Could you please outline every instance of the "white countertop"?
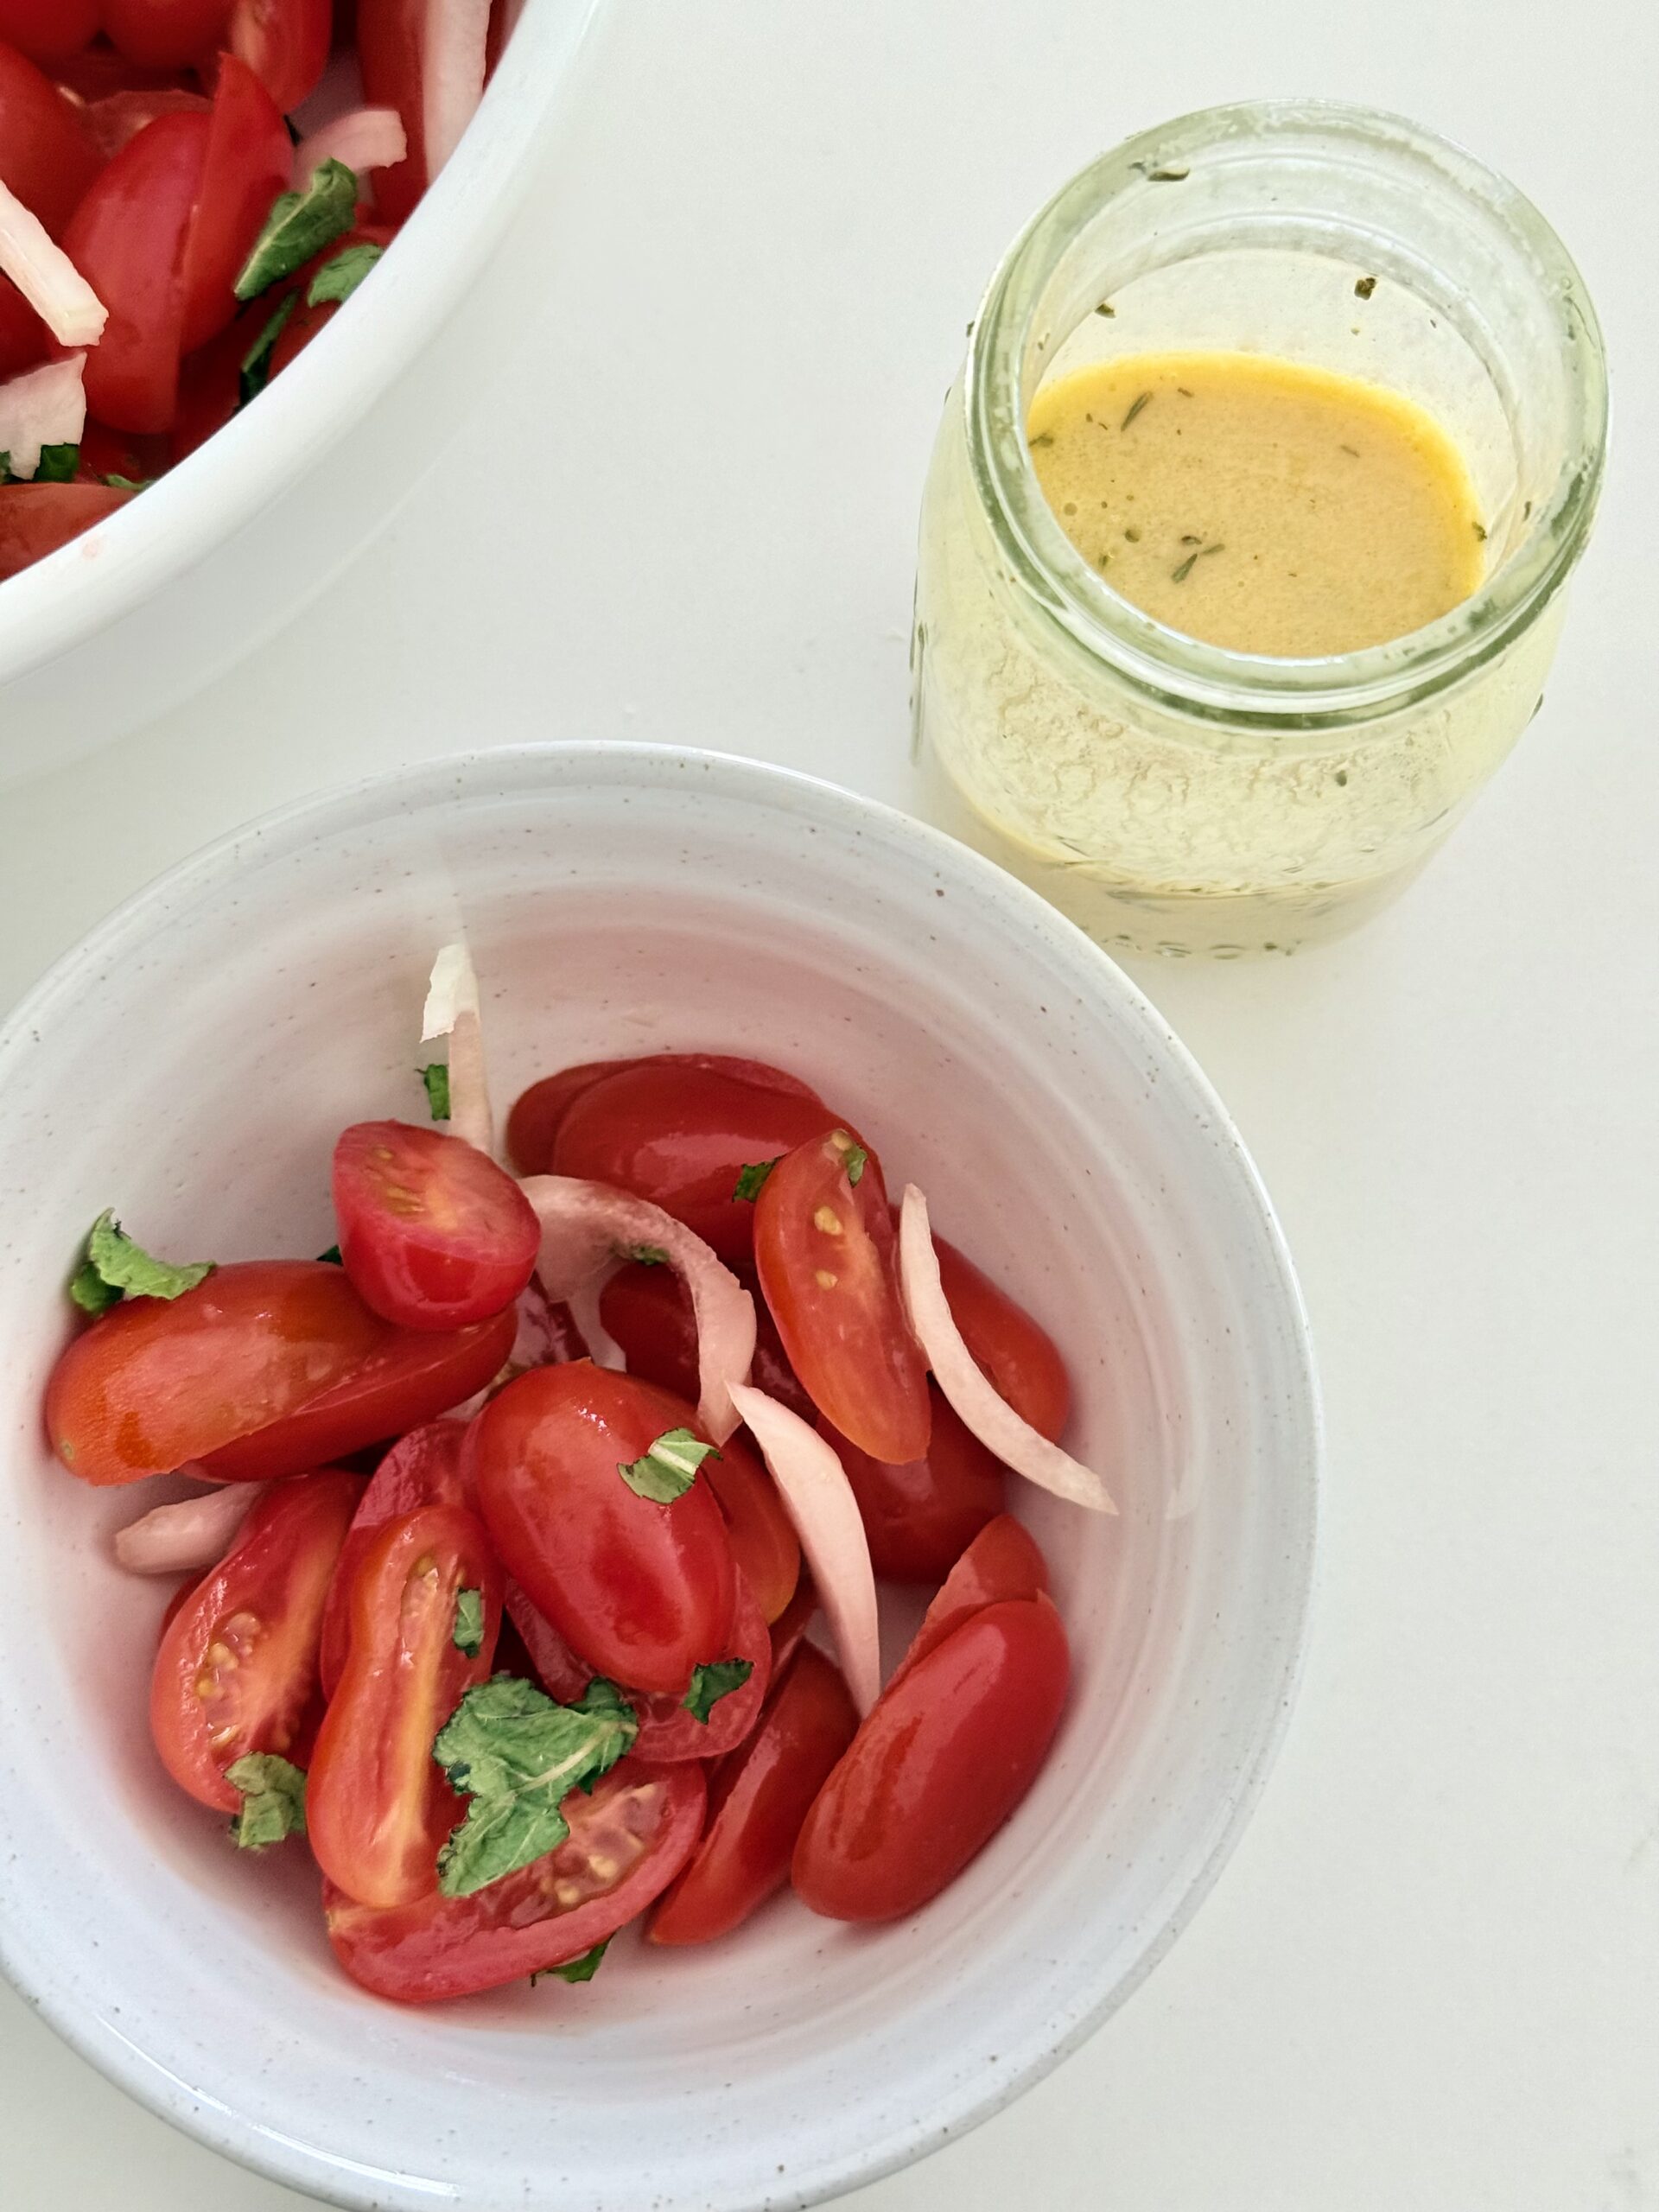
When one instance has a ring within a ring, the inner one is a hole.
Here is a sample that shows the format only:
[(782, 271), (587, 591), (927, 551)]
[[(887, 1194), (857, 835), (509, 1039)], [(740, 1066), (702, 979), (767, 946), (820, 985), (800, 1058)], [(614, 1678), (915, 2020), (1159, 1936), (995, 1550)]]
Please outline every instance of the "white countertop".
[[(118, 898), (210, 836), (316, 785), (470, 744), (564, 734), (667, 737), (804, 766), (902, 804), (908, 793), (905, 661), (915, 513), (925, 453), (978, 290), (1009, 235), (1060, 179), (1134, 127), (1243, 94), (1325, 92), (1408, 111), (1476, 149), (1534, 196), (1578, 256), (1605, 321), (1617, 389), (1614, 469), (1542, 715), (1450, 849), (1402, 906), (1355, 941), (1278, 965), (1139, 969), (1236, 1111), (1282, 1212), (1311, 1303), (1328, 1395), (1330, 1461), (1313, 1651), (1298, 1716), (1262, 1808), (1197, 1923), (1122, 2013), (1050, 2080), (965, 2142), (859, 2197), (867, 2212), (1636, 2212), (1659, 2205), (1659, 750), (1652, 712), (1658, 676), (1659, 12), (1643, 0), (1187, 0), (1172, 10), (1061, 0), (620, 3), (597, 49), (558, 189), (527, 219), (493, 286), (519, 285), (525, 345), (388, 531), (285, 635), (164, 723), (23, 793), (0, 797), (0, 1001), (13, 996)], [(277, 2212), (302, 2200), (224, 2164), (126, 2102), (0, 1991), (8, 2211)]]

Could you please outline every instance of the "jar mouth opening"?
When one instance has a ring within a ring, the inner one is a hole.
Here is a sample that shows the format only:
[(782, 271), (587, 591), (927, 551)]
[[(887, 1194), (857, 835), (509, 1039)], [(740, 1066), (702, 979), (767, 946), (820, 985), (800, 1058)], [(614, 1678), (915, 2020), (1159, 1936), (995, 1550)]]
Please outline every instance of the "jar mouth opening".
[[(1230, 720), (1301, 728), (1338, 726), (1427, 697), (1495, 656), (1542, 610), (1571, 572), (1589, 532), (1604, 474), (1609, 410), (1601, 332), (1580, 275), (1555, 232), (1516, 188), (1455, 144), (1395, 116), (1343, 102), (1258, 101), (1200, 111), (1128, 139), (1065, 183), (1014, 242), (993, 277), (971, 334), (963, 391), (969, 462), (1002, 557), (1037, 611), (1076, 647), (1167, 709), (1224, 713)], [(1205, 156), (1236, 163), (1267, 148), (1294, 150), (1299, 143), (1357, 164), (1382, 152), (1421, 171), (1424, 188), (1456, 198), (1497, 242), (1543, 308), (1558, 317), (1566, 416), (1560, 464), (1547, 495), (1535, 500), (1521, 537), (1472, 594), (1432, 623), (1396, 639), (1343, 653), (1294, 659), (1246, 652), (1197, 639), (1160, 622), (1113, 589), (1071, 545), (1039, 484), (1025, 433), (1027, 367), (1050, 288), (1085, 228), (1113, 208), (1144, 205), (1149, 219)]]

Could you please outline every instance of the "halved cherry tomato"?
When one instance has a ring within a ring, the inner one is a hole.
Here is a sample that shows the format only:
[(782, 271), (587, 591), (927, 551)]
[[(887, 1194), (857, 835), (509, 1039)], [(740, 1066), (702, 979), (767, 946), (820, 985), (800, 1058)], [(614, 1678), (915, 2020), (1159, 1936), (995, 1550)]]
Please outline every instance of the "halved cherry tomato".
[(169, 462), (165, 440), (114, 431), (89, 417), (85, 426), (80, 442), (79, 480), (101, 483), (107, 475), (118, 474), (137, 484), (162, 474)]
[(618, 1185), (647, 1198), (690, 1227), (726, 1260), (746, 1258), (753, 1249), (756, 1206), (733, 1195), (744, 1166), (772, 1161), (837, 1127), (836, 1117), (817, 1100), (791, 1091), (748, 1084), (713, 1069), (648, 1060), (602, 1078), (575, 1099), (563, 1116), (553, 1147), (552, 1172)]
[(105, 162), (113, 158), (138, 132), (160, 116), (171, 113), (211, 114), (212, 101), (196, 91), (175, 87), (120, 91), (95, 101), (86, 109), (86, 125)]
[[(760, 1283), (791, 1364), (820, 1413), (870, 1457), (896, 1465), (923, 1459), (928, 1449), (931, 1413), (925, 1363), (908, 1326), (898, 1287), (893, 1219), (879, 1161), (841, 1129), (791, 1152), (769, 1174), (755, 1205), (755, 1254)], [(860, 1168), (856, 1185), (849, 1179), (849, 1160)]]
[[(697, 1328), (690, 1294), (677, 1271), (665, 1266), (635, 1263), (621, 1268), (605, 1287), (601, 1298), (601, 1319), (626, 1356), (629, 1371), (683, 1398), (696, 1402), (700, 1391)], [(757, 1339), (750, 1380), (810, 1423), (817, 1413), (795, 1375), (752, 1269), (739, 1262), (734, 1270), (755, 1297)]]
[(233, 321), (238, 309), (233, 285), (278, 194), (288, 188), (293, 162), (293, 148), (281, 112), (257, 76), (233, 54), (221, 56), (215, 85), (207, 155), (200, 196), (188, 233), (181, 272), (184, 296), (182, 351), (190, 353)]
[(428, 184), (424, 134), (424, 101), (422, 63), (427, 0), (359, 0), (357, 43), (366, 103), (396, 109), (404, 123), (409, 151), (404, 162), (372, 172), (377, 208), (390, 220), (406, 220)]
[(354, 1903), (327, 1885), (324, 1895), (330, 1940), (345, 1971), (372, 1993), (399, 2001), (418, 2004), (454, 1998), (505, 1985), (582, 1955), (641, 1913), (682, 1870), (701, 1832), (706, 1796), (702, 1767), (695, 1762), (660, 1769), (629, 1757), (595, 1783), (591, 1795), (574, 1789), (561, 1806), (571, 1834), (547, 1856), (466, 1897), (428, 1897), (410, 1905), (379, 1910)]
[(766, 1467), (738, 1434), (734, 1434), (702, 1466), (727, 1525), (735, 1566), (755, 1597), (764, 1620), (769, 1624), (783, 1613), (794, 1592), (801, 1570), (800, 1545), (791, 1520)]
[(201, 1573), (191, 1573), (182, 1578), (168, 1600), (162, 1615), (158, 1635), (164, 1635), (190, 1596), (200, 1585), (204, 1577)]
[(931, 1385), (931, 1434), (925, 1456), (899, 1465), (874, 1459), (825, 1421), (818, 1424), (839, 1455), (858, 1503), (876, 1575), (902, 1582), (938, 1583), (985, 1525), (1005, 1510), (1005, 1478), (1001, 1464), (963, 1424), (935, 1385)]
[(0, 36), (39, 62), (58, 62), (75, 54), (89, 44), (98, 29), (98, 0), (0, 0)]
[(812, 1910), (839, 1920), (881, 1921), (911, 1913), (944, 1889), (1008, 1818), (1037, 1777), (1058, 1722), (1069, 1678), (1069, 1654), (1059, 1617), (1046, 1597), (994, 1604), (976, 1612), (886, 1691), (811, 1807), (794, 1853), (791, 1872), (796, 1890)]
[(354, 1284), (372, 1309), (404, 1327), (445, 1331), (484, 1319), (513, 1303), (531, 1279), (540, 1245), (539, 1220), (519, 1186), (483, 1152), (458, 1136), (386, 1120), (357, 1124), (343, 1132), (334, 1150), (333, 1196), (344, 1264)]
[(301, 1750), (315, 1692), (318, 1643), (329, 1583), (361, 1486), (355, 1477), (333, 1471), (308, 1475), (276, 1487), (254, 1507), (230, 1552), (193, 1590), (162, 1633), (154, 1668), (150, 1707), (152, 1732), (163, 1764), (180, 1787), (205, 1805), (233, 1812), (241, 1801), (224, 1770), (245, 1755), (260, 1751), (289, 1758)]
[(134, 495), (129, 491), (97, 485), (73, 482), (0, 486), (0, 581), (16, 574), (101, 522)]
[(430, 1504), (470, 1505), (472, 1500), (461, 1474), (465, 1424), (442, 1419), (412, 1429), (386, 1452), (362, 1494), (340, 1557), (326, 1610), (320, 1657), (320, 1675), (324, 1696), (332, 1697), (344, 1669), (349, 1643), (352, 1592), (357, 1572), (381, 1530), (391, 1521), (404, 1518)]
[(44, 362), (51, 356), (53, 343), (50, 332), (9, 279), (0, 275), (0, 378), (6, 378)]
[(1049, 1578), (1042, 1553), (1022, 1523), (1005, 1513), (986, 1525), (957, 1561), (930, 1605), (909, 1647), (890, 1680), (888, 1688), (971, 1616), (993, 1603), (1011, 1599), (1031, 1599), (1049, 1592)]
[(696, 1422), (690, 1408), (645, 1383), (578, 1362), (531, 1371), (512, 1381), (487, 1404), (468, 1429), (467, 1457), (484, 1517), (506, 1568), (574, 1649), (595, 1672), (639, 1689), (684, 1694), (695, 1666), (730, 1656), (736, 1581), (731, 1545), (712, 1489), (701, 1471), (683, 1492), (666, 1504), (637, 1493), (620, 1471), (645, 1458), (658, 1437)]
[(231, 0), (99, 0), (102, 29), (120, 53), (130, 61), (149, 68), (180, 67), (212, 51), (219, 44)]
[(1065, 1365), (1053, 1341), (1032, 1317), (951, 1244), (936, 1237), (942, 1285), (953, 1317), (969, 1352), (998, 1391), (1030, 1425), (1052, 1441), (1058, 1441), (1070, 1416), (1071, 1389)]
[[(502, 1577), (480, 1523), (461, 1506), (431, 1504), (390, 1522), (376, 1535), (352, 1582), (349, 1656), (317, 1738), (307, 1794), (307, 1828), (315, 1854), (327, 1879), (361, 1904), (387, 1908), (411, 1903), (435, 1890), (437, 1853), (467, 1809), (431, 1756), (434, 1741), (468, 1688), (489, 1678), (499, 1630)], [(463, 1590), (479, 1593), (482, 1640), (468, 1652), (457, 1645), (458, 1601)]]
[(817, 1103), (817, 1094), (799, 1079), (768, 1064), (739, 1057), (692, 1052), (658, 1054), (576, 1065), (533, 1084), (518, 1099), (509, 1117), (506, 1134), (507, 1154), (523, 1174), (551, 1172), (555, 1143), (564, 1119), (577, 1099), (609, 1076), (645, 1067), (712, 1072), (752, 1086)]
[(192, 113), (162, 115), (149, 124), (103, 169), (75, 212), (62, 238), (65, 250), (110, 312), (101, 340), (84, 356), (88, 410), (113, 428), (151, 433), (170, 429), (177, 407), (184, 297), (180, 266), (188, 226), (201, 189), (210, 128), (209, 118)]
[(102, 157), (83, 113), (23, 53), (0, 41), (0, 181), (34, 213), (53, 238), (60, 238), (73, 213), (102, 167)]
[(722, 1763), (711, 1784), (709, 1816), (692, 1860), (659, 1904), (648, 1933), (652, 1944), (676, 1946), (709, 1942), (740, 1924), (788, 1880), (792, 1853), (809, 1810), (830, 1774), (852, 1742), (859, 1725), (856, 1711), (838, 1670), (810, 1644), (800, 1648), (752, 1739)]
[(451, 1333), (401, 1331), (382, 1322), (378, 1346), (345, 1379), (291, 1414), (204, 1455), (203, 1465), (218, 1480), (255, 1480), (344, 1457), (446, 1414), (492, 1382), (506, 1361), (516, 1332), (516, 1314), (510, 1307), (491, 1319)]
[(291, 113), (315, 91), (328, 62), (333, 31), (331, 0), (232, 0), (226, 38), (232, 52), (252, 68), (283, 113)]

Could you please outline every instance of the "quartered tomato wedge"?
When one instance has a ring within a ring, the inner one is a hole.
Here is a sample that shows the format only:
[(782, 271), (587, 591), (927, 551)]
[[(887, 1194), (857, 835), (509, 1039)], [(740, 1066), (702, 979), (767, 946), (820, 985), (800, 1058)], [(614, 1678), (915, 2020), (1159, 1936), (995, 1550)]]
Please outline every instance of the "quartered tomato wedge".
[(149, 68), (180, 67), (211, 53), (219, 44), (231, 0), (98, 0), (102, 29), (121, 54), (129, 60)]
[(1056, 1346), (1040, 1325), (955, 1247), (936, 1237), (942, 1285), (954, 1319), (971, 1356), (1005, 1400), (1031, 1425), (1051, 1441), (1058, 1441), (1070, 1414), (1071, 1389), (1065, 1365)]
[(355, 1477), (325, 1471), (283, 1484), (258, 1501), (226, 1557), (193, 1588), (163, 1630), (155, 1662), (150, 1705), (151, 1730), (163, 1764), (180, 1787), (207, 1806), (234, 1812), (241, 1801), (224, 1770), (247, 1754), (268, 1752), (305, 1764), (304, 1734), (312, 1719), (321, 1619), (328, 1586), (362, 1485)]
[(513, 1982), (582, 1955), (644, 1911), (682, 1869), (697, 1841), (706, 1806), (703, 1768), (695, 1762), (659, 1768), (628, 1757), (597, 1782), (590, 1796), (578, 1788), (564, 1799), (561, 1808), (571, 1834), (547, 1856), (467, 1897), (451, 1899), (436, 1893), (409, 1905), (381, 1910), (354, 1903), (330, 1885), (324, 1889), (329, 1937), (341, 1966), (374, 1994), (416, 2004), (460, 1997)]
[(256, 73), (283, 113), (291, 113), (315, 91), (327, 65), (333, 31), (331, 0), (232, 0), (225, 35), (232, 50)]
[(1046, 1597), (995, 1603), (976, 1612), (888, 1688), (830, 1775), (808, 1815), (792, 1857), (795, 1889), (811, 1910), (833, 1918), (860, 1922), (889, 1920), (920, 1908), (955, 1878), (1012, 1814), (1037, 1776), (1058, 1722), (1069, 1679), (1069, 1654), (1058, 1616)]
[(851, 1744), (858, 1726), (857, 1713), (838, 1670), (809, 1644), (800, 1649), (766, 1708), (757, 1734), (724, 1762), (711, 1783), (709, 1822), (690, 1862), (658, 1908), (648, 1934), (652, 1944), (676, 1946), (708, 1942), (735, 1928), (788, 1880), (791, 1854), (809, 1810), (831, 1770)]
[[(601, 1321), (625, 1354), (629, 1372), (694, 1402), (699, 1395), (698, 1334), (691, 1297), (683, 1280), (671, 1267), (632, 1263), (619, 1270), (601, 1292)], [(757, 1338), (750, 1378), (753, 1384), (810, 1422), (817, 1412), (790, 1364), (752, 1268), (739, 1262), (733, 1269), (755, 1298)]]
[[(385, 1907), (410, 1904), (435, 1889), (437, 1853), (467, 1809), (431, 1756), (434, 1741), (468, 1688), (489, 1679), (500, 1624), (502, 1578), (483, 1529), (474, 1515), (454, 1504), (429, 1505), (387, 1523), (373, 1538), (351, 1582), (349, 1656), (317, 1738), (307, 1795), (307, 1827), (314, 1853), (327, 1879), (360, 1904)], [(464, 1592), (472, 1593), (467, 1621), (459, 1611)]]
[(319, 1669), (325, 1696), (332, 1696), (344, 1668), (350, 1636), (350, 1600), (356, 1573), (379, 1533), (387, 1524), (434, 1504), (470, 1505), (471, 1497), (461, 1473), (465, 1426), (458, 1421), (435, 1421), (410, 1431), (388, 1451), (362, 1494), (339, 1560), (325, 1615)]
[(0, 486), (0, 581), (19, 572), (105, 520), (134, 495), (129, 491), (99, 485), (73, 483)]
[(1048, 1594), (1050, 1585), (1045, 1560), (1033, 1538), (1015, 1518), (1004, 1513), (988, 1523), (957, 1560), (930, 1605), (909, 1647), (887, 1686), (890, 1689), (904, 1675), (970, 1617), (992, 1604), (1014, 1599), (1030, 1599)]
[(53, 238), (60, 238), (73, 212), (102, 166), (102, 156), (81, 111), (22, 53), (0, 41), (0, 181), (36, 216)]
[(836, 1451), (857, 1501), (876, 1575), (901, 1582), (938, 1583), (981, 1530), (1005, 1508), (1005, 1476), (1001, 1464), (963, 1424), (936, 1386), (931, 1383), (931, 1433), (926, 1455), (899, 1465), (873, 1459), (825, 1421), (819, 1426)]
[(516, 1102), (507, 1123), (507, 1154), (519, 1172), (528, 1174), (551, 1172), (555, 1143), (567, 1115), (578, 1099), (603, 1079), (624, 1071), (646, 1068), (709, 1071), (754, 1088), (781, 1092), (817, 1103), (817, 1095), (800, 1079), (766, 1063), (735, 1056), (696, 1053), (666, 1053), (576, 1065), (532, 1084)]
[(755, 1255), (760, 1284), (791, 1364), (819, 1412), (871, 1458), (896, 1465), (923, 1459), (928, 1450), (931, 1412), (925, 1362), (907, 1325), (898, 1286), (893, 1219), (879, 1162), (849, 1132), (837, 1130), (786, 1155), (767, 1177), (755, 1205)]
[(233, 285), (277, 195), (289, 187), (294, 152), (282, 114), (265, 87), (243, 60), (229, 54), (221, 57), (215, 82), (207, 149), (200, 197), (189, 227), (181, 270), (184, 298), (181, 350), (188, 354), (231, 324), (238, 310)]
[(482, 1513), (507, 1571), (594, 1672), (641, 1690), (683, 1693), (695, 1666), (729, 1657), (736, 1586), (732, 1548), (715, 1494), (702, 1471), (667, 1503), (640, 1493), (622, 1471), (645, 1459), (659, 1438), (694, 1427), (691, 1408), (647, 1384), (577, 1362), (525, 1373), (499, 1392), (470, 1426), (467, 1452)]
[(372, 1310), (406, 1328), (447, 1331), (484, 1319), (511, 1305), (529, 1283), (541, 1243), (538, 1219), (519, 1186), (481, 1150), (459, 1138), (399, 1122), (364, 1122), (346, 1129), (334, 1146), (333, 1196), (346, 1271)]

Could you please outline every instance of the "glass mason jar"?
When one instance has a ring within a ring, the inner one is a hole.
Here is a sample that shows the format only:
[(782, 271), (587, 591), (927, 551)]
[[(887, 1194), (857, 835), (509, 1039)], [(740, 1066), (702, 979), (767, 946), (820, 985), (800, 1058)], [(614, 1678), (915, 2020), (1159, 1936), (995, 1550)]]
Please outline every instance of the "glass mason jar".
[[(1601, 482), (1606, 434), (1606, 379), (1599, 326), (1578, 271), (1547, 223), (1518, 192), (1461, 150), (1402, 120), (1340, 105), (1265, 102), (1207, 111), (1128, 142), (1065, 186), (1014, 245), (992, 282), (946, 408), (924, 498), (912, 661), (914, 735), (929, 813), (1041, 891), (1104, 944), (1169, 954), (1281, 952), (1357, 923), (1397, 892), (1435, 849), (1537, 709), (1560, 626), (1563, 587), (1587, 538)], [(1408, 396), (1433, 415), (1462, 451), (1483, 514), (1488, 565), (1473, 597), (1399, 640), (1328, 658), (1275, 658), (1208, 645), (1166, 627), (1114, 592), (1071, 547), (1037, 484), (1024, 431), (1033, 397), (1046, 379), (1111, 355), (1200, 350), (1260, 352), (1357, 376)]]

